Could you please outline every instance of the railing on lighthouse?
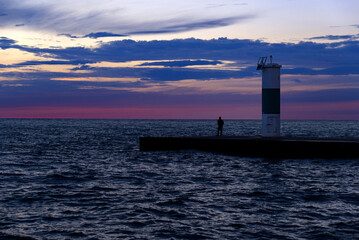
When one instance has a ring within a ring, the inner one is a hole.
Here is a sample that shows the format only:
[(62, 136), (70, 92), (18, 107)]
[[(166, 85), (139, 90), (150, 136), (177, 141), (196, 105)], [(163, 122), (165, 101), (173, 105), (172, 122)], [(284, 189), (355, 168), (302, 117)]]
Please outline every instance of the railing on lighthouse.
[(280, 69), (282, 66), (278, 64), (273, 62), (272, 56), (270, 56), (270, 63), (266, 63), (268, 57), (262, 57), (258, 59), (257, 66), (257, 70), (262, 70), (262, 136), (269, 137), (276, 137), (280, 136)]

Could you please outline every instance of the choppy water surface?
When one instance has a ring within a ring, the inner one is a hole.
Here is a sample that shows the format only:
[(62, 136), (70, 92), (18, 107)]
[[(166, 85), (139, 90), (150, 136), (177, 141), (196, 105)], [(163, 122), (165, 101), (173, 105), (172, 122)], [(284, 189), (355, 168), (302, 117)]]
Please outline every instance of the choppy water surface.
[[(0, 239), (359, 239), (359, 159), (346, 160), (338, 159), (327, 160), (319, 159), (307, 159), (303, 160), (281, 159), (244, 158), (196, 151), (164, 152), (138, 152), (138, 136), (185, 135), (215, 135), (217, 121), (135, 120), (0, 120)], [(282, 134), (288, 136), (309, 136), (322, 137), (359, 138), (359, 121), (283, 121)], [(229, 135), (259, 135), (260, 121), (225, 121), (224, 134)]]

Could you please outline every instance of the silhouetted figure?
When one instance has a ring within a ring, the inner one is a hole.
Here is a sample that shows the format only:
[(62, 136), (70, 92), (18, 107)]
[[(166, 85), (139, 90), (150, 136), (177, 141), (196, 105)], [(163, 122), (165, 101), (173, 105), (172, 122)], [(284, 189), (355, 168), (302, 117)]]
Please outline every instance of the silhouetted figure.
[(217, 136), (222, 136), (222, 133), (224, 122), (221, 118), (220, 116), (217, 122), (218, 126), (217, 132)]

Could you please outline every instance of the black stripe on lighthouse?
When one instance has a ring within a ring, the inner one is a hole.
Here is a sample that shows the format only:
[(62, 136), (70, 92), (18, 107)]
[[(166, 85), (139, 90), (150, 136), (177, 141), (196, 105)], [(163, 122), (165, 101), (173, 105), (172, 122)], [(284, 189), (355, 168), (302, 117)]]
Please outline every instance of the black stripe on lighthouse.
[(262, 89), (262, 113), (265, 114), (280, 114), (280, 89), (266, 88), (268, 89)]

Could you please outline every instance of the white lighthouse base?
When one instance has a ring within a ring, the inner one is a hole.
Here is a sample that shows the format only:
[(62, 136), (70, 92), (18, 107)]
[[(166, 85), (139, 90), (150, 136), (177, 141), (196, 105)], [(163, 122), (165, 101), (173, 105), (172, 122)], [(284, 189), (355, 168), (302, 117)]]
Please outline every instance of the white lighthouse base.
[(262, 114), (262, 136), (267, 137), (279, 137), (280, 135), (280, 114)]

